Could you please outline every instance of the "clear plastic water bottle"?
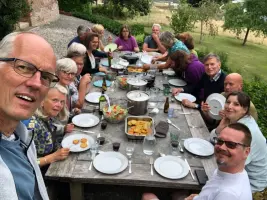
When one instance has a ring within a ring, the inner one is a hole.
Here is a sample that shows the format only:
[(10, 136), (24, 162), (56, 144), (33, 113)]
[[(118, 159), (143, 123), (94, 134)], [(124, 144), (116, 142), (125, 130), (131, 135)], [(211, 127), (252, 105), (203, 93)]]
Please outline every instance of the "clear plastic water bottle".
[(148, 155), (152, 155), (154, 152), (156, 145), (156, 139), (153, 133), (151, 134), (150, 134), (146, 136), (145, 137), (143, 143), (143, 150), (144, 154)]

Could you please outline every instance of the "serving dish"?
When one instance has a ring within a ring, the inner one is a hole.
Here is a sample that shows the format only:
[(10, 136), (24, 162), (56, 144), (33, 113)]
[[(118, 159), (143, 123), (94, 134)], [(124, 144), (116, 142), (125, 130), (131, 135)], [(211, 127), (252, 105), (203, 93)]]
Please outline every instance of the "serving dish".
[[(151, 131), (154, 135), (153, 129), (153, 125), (154, 123), (153, 118), (152, 118), (148, 116), (127, 116), (125, 120), (125, 132), (126, 136), (130, 139), (136, 139), (143, 140), (146, 135), (151, 133)], [(138, 121), (139, 122), (145, 122), (143, 123), (147, 125), (143, 125), (140, 123), (139, 125), (140, 126), (136, 128), (140, 130), (141, 131), (137, 131), (133, 133), (129, 133), (130, 130), (133, 129), (133, 126), (138, 126)], [(132, 124), (133, 121), (137, 122), (135, 123), (137, 124)], [(147, 129), (147, 130), (145, 133), (144, 130)], [(144, 127), (146, 129), (143, 129)], [(143, 130), (143, 133), (142, 131)]]

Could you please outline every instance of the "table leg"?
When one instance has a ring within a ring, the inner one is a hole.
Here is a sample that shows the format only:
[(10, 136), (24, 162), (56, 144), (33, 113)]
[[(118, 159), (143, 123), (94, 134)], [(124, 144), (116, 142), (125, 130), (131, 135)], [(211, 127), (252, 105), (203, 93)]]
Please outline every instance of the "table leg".
[(81, 183), (72, 182), (71, 184), (70, 182), (70, 190), (71, 200), (84, 200), (84, 191), (83, 184)]

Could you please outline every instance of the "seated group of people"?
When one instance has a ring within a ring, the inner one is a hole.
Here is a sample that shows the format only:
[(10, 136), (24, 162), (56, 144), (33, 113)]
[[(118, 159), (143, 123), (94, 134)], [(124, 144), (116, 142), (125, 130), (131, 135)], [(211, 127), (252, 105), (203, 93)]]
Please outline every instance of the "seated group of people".
[[(173, 94), (176, 95), (181, 92), (192, 93), (197, 99), (197, 104), (183, 99), (182, 104), (187, 107), (199, 109), (208, 126), (216, 127), (210, 134), (215, 136), (215, 154), (218, 164), (218, 168), (211, 179), (202, 190), (199, 195), (191, 195), (185, 199), (251, 199), (251, 190), (254, 196), (260, 194), (267, 188), (267, 151), (266, 140), (257, 124), (257, 112), (255, 107), (248, 96), (242, 92), (243, 81), (241, 74), (233, 73), (228, 75), (221, 70), (220, 58), (215, 54), (209, 54), (203, 59), (203, 63), (199, 60), (195, 50), (192, 36), (186, 32), (175, 36), (167, 31), (160, 34), (160, 25), (154, 24), (152, 28), (152, 34), (145, 39), (142, 50), (160, 52), (164, 55), (153, 60), (153, 62), (166, 60), (166, 63), (157, 65), (143, 65), (144, 69), (155, 68), (162, 69), (172, 67), (177, 75), (188, 83), (186, 87), (173, 89)], [(89, 84), (91, 80), (91, 75), (98, 72), (106, 73), (107, 69), (97, 63), (96, 57), (107, 57), (109, 52), (103, 52), (103, 40), (104, 29), (102, 25), (97, 25), (91, 29), (80, 25), (77, 30), (78, 36), (71, 41), (68, 46), (66, 57), (56, 61), (56, 69), (46, 67), (46, 63), (55, 61), (55, 57), (42, 38), (31, 33), (25, 33), (14, 35), (10, 34), (3, 39), (0, 44), (0, 54), (15, 41), (23, 44), (14, 46), (19, 49), (25, 42), (34, 37), (38, 42), (42, 41), (46, 45), (40, 46), (41, 50), (48, 49), (49, 57), (42, 60), (43, 63), (35, 61), (35, 58), (27, 57), (20, 57), (11, 51), (1, 56), (10, 58), (0, 58), (0, 63), (13, 61), (15, 63), (13, 68), (16, 73), (29, 80), (38, 78), (44, 81), (37, 86), (45, 85), (46, 81), (51, 83), (58, 82), (54, 87), (43, 89), (36, 89), (37, 85), (31, 85), (25, 79), (25, 87), (34, 88), (28, 91), (41, 90), (43, 99), (37, 101), (35, 97), (25, 97), (24, 93), (15, 95), (20, 99), (30, 102), (38, 101), (33, 107), (39, 106), (35, 113), (30, 112), (36, 109), (28, 109), (27, 114), (19, 114), (13, 117), (16, 122), (21, 120), (32, 133), (37, 155), (37, 162), (44, 173), (49, 163), (67, 158), (70, 149), (60, 147), (60, 142), (64, 134), (72, 132), (75, 126), (68, 121), (73, 115), (80, 113), (84, 103), (85, 96), (89, 91)], [(222, 120), (218, 121), (211, 119), (208, 114), (209, 106), (205, 101), (211, 93), (222, 93), (226, 98), (225, 108), (220, 113)], [(120, 35), (115, 41), (118, 46), (118, 50), (139, 52), (139, 48), (134, 38), (130, 33), (128, 26), (124, 25), (121, 29)], [(1, 130), (1, 137), (3, 141), (0, 140), (0, 165), (2, 161), (13, 173), (18, 173), (11, 165), (5, 156), (6, 149), (4, 141), (8, 141), (11, 134), (6, 134), (5, 130)], [(158, 199), (154, 194), (144, 194), (143, 199), (147, 200)], [(25, 72), (26, 68), (32, 72), (31, 76)], [(16, 195), (29, 195), (20, 191)], [(14, 178), (15, 183), (22, 180)], [(59, 79), (53, 76), (54, 71)], [(15, 139), (20, 135), (13, 134)], [(42, 186), (41, 179), (37, 182)], [(113, 39), (108, 37), (109, 43)], [(40, 53), (39, 57), (45, 57)], [(16, 187), (17, 191), (22, 189)], [(47, 70), (46, 73), (40, 70)], [(38, 69), (39, 65), (43, 68)], [(21, 65), (25, 68), (20, 69)], [(34, 167), (34, 171), (38, 170)]]

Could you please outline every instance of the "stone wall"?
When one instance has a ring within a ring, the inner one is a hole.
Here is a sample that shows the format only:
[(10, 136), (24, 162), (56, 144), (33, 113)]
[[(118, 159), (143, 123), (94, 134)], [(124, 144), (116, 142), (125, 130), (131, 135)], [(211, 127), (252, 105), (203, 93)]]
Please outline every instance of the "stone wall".
[(29, 0), (29, 4), (31, 5), (32, 10), (30, 18), (31, 26), (37, 26), (43, 24), (45, 24), (49, 22), (57, 20), (59, 17), (59, 9), (57, 0)]

